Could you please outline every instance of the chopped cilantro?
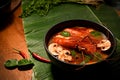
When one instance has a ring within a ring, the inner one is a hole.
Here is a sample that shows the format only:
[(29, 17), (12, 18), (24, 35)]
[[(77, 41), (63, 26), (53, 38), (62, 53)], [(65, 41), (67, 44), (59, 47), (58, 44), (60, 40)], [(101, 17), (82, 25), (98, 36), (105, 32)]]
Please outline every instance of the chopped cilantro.
[(95, 37), (97, 37), (101, 36), (101, 33), (98, 31), (92, 31), (91, 34), (92, 35)]
[(85, 55), (85, 61), (84, 59), (85, 63), (86, 63), (90, 61), (91, 60), (91, 56), (89, 55)]
[(76, 53), (75, 50), (72, 50), (70, 51), (72, 56), (75, 57)]
[(97, 60), (102, 60), (102, 55), (98, 52), (97, 52), (93, 53), (93, 54)]
[(91, 60), (91, 55), (84, 55), (84, 60), (79, 64), (83, 65), (87, 63)]
[(65, 37), (70, 37), (70, 33), (66, 31), (62, 31), (60, 34)]

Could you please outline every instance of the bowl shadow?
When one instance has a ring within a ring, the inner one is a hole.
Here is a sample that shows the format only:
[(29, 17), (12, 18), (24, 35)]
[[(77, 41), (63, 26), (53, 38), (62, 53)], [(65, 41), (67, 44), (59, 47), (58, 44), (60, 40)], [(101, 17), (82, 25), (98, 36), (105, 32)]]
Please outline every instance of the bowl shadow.
[(51, 68), (54, 80), (103, 80), (107, 79), (108, 80), (108, 79), (113, 80), (115, 79), (115, 75), (114, 77), (113, 75), (110, 64), (109, 64), (105, 62), (106, 63), (99, 64), (95, 66), (90, 67), (81, 69), (81, 70), (73, 72), (69, 71), (62, 70), (54, 65), (51, 66)]

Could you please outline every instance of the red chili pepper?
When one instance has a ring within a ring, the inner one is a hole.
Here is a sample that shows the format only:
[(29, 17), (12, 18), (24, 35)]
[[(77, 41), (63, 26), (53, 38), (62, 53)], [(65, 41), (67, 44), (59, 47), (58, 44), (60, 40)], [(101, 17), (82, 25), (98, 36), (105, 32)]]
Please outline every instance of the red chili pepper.
[(37, 53), (31, 52), (29, 49), (29, 51), (32, 55), (34, 58), (38, 60), (46, 63), (50, 63), (51, 61), (38, 55)]
[(51, 61), (38, 55), (38, 54), (32, 52), (32, 56), (36, 59), (43, 62), (50, 63)]
[(15, 50), (18, 52), (19, 52), (20, 55), (25, 59), (27, 59), (28, 58), (25, 53), (17, 49), (13, 48)]

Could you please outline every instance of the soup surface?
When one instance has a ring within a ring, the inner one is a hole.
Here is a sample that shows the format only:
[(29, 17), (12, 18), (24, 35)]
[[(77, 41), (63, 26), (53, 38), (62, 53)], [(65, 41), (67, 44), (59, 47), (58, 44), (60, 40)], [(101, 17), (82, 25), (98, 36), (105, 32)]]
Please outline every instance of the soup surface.
[(68, 63), (75, 64), (90, 64), (95, 63), (102, 60), (106, 59), (108, 56), (106, 52), (111, 46), (111, 43), (104, 34), (98, 31), (91, 28), (81, 27), (77, 26), (75, 27), (69, 28), (65, 28), (65, 29), (57, 33), (53, 36), (52, 37), (49, 42), (48, 47), (48, 49), (52, 55), (53, 55), (60, 60)]

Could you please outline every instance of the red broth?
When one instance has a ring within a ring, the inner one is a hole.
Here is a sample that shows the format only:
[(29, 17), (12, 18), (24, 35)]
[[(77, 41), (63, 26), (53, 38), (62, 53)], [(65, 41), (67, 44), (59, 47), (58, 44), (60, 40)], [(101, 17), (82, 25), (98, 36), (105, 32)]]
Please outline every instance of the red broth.
[(110, 42), (104, 34), (91, 28), (81, 27), (78, 26), (70, 28), (65, 28), (65, 29), (57, 33), (53, 36), (52, 37), (50, 41), (49, 42), (48, 48), (52, 55), (53, 55), (59, 59), (60, 60), (68, 63), (75, 64), (90, 64), (98, 62), (107, 58), (109, 56), (106, 53), (107, 50), (111, 47), (111, 43)]

